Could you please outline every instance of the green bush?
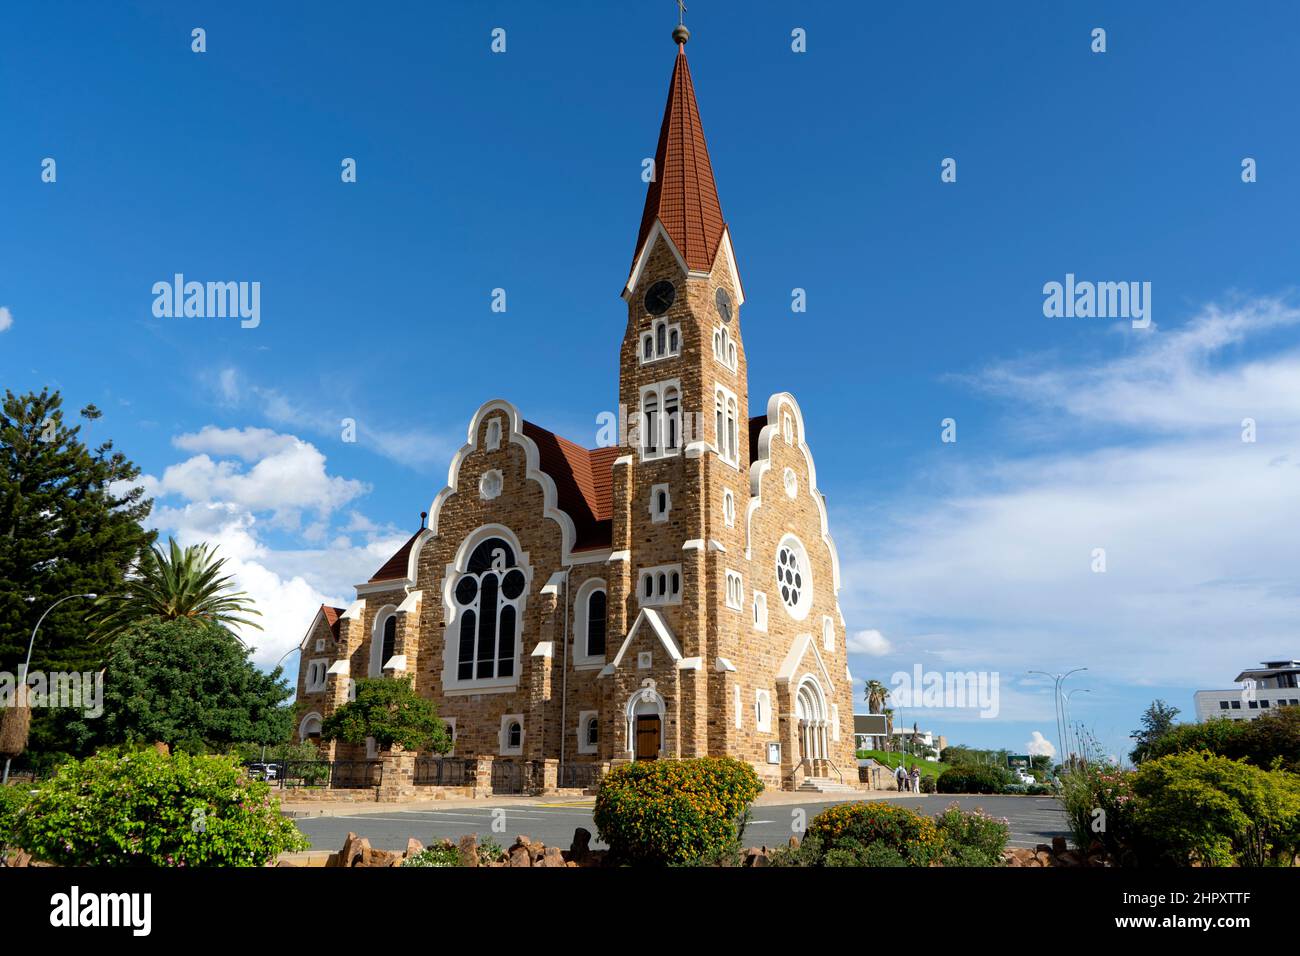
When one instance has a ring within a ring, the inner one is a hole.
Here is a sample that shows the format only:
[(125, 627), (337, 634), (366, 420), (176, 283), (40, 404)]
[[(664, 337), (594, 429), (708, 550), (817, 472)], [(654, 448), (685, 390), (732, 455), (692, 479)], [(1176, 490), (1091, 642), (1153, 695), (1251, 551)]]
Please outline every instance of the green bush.
[(1002, 866), (1002, 856), (1010, 835), (1009, 822), (1003, 818), (994, 818), (977, 809), (971, 812), (964, 812), (954, 802), (937, 818), (936, 823), (943, 840), (942, 862), (946, 866), (971, 867)]
[(1300, 846), (1300, 777), (1285, 771), (1267, 771), (1241, 761), (1201, 752), (1175, 754), (1143, 762), (1134, 776), (1131, 787), (1137, 799), (1134, 822), (1143, 839), (1138, 851), (1143, 864), (1235, 866), (1291, 865)]
[(920, 778), (920, 791), (924, 794), (933, 794), (937, 792), (936, 777), (925, 775)]
[[(811, 865), (842, 866), (869, 866), (892, 865), (927, 866), (941, 857), (943, 849), (942, 837), (933, 818), (901, 806), (883, 802), (838, 804), (827, 808), (809, 821), (806, 836), (821, 853), (821, 860), (810, 860)], [(882, 862), (891, 858), (887, 850), (898, 858), (898, 863)]]
[(1137, 804), (1132, 787), (1134, 774), (1108, 765), (1091, 764), (1086, 766), (1078, 765), (1062, 776), (1060, 798), (1064, 808), (1074, 845), (1085, 853), (1095, 841), (1099, 842), (1115, 861), (1128, 866), (1136, 863), (1138, 835), (1135, 820)]
[(426, 848), (402, 862), (401, 867), (461, 867), (461, 859), (457, 846), (445, 841), (437, 845)]
[(280, 811), (266, 783), (248, 780), (234, 757), (165, 755), (150, 748), (132, 752), (103, 751), (84, 760), (65, 763), (51, 779), (44, 782), (19, 820), (14, 842), (39, 859), (58, 865), (121, 866), (261, 866), (274, 859), (280, 852), (306, 849), (310, 843)]
[(29, 804), (31, 787), (25, 785), (0, 786), (0, 854), (4, 853), (9, 844), (13, 842), (13, 837), (20, 813)]
[(1014, 779), (1009, 771), (1001, 767), (985, 765), (964, 764), (952, 767), (941, 774), (937, 782), (938, 792), (948, 794), (995, 794), (1007, 792), (1010, 787), (1014, 785)]
[(1282, 769), (1300, 773), (1300, 706), (1274, 709), (1253, 720), (1212, 719), (1201, 723), (1176, 725), (1149, 745), (1148, 760), (1177, 753), (1204, 751), (1236, 760), (1244, 760), (1262, 769)]
[(593, 817), (601, 839), (609, 845), (611, 856), (619, 863), (657, 865), (692, 863), (719, 853), (742, 835), (747, 808), (763, 789), (752, 765), (728, 757), (706, 757), (681, 760), (638, 761), (612, 769), (601, 781)]

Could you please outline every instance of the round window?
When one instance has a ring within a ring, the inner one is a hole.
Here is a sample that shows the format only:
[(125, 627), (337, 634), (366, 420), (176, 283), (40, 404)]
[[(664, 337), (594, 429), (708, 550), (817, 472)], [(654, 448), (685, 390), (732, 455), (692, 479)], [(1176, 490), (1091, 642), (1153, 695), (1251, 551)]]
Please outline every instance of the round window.
[(798, 621), (807, 616), (811, 604), (812, 584), (805, 549), (796, 537), (786, 536), (777, 549), (776, 560), (777, 588), (787, 612)]

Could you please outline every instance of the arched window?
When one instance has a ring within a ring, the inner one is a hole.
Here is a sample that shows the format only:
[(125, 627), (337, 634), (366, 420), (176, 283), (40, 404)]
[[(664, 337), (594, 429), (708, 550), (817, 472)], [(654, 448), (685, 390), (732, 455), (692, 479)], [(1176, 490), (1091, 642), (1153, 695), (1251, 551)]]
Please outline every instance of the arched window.
[(585, 741), (588, 747), (595, 747), (598, 743), (598, 717), (592, 717), (588, 719), (585, 729)]
[(656, 453), (659, 447), (659, 401), (657, 393), (652, 391), (647, 393), (644, 400), (642, 429), (643, 433), (643, 446), (648, 453)]
[(384, 626), (383, 635), (381, 659), (381, 668), (394, 656), (395, 650), (396, 628), (396, 615), (394, 614), (387, 619)]
[(588, 657), (603, 657), (606, 652), (606, 628), (607, 598), (604, 590), (593, 590), (587, 600), (586, 629), (586, 649)]
[(368, 676), (375, 677), (381, 676), (383, 667), (392, 656), (395, 648), (396, 608), (390, 605), (379, 610), (373, 622), (369, 658)]
[(666, 451), (673, 452), (677, 450), (680, 438), (679, 433), (680, 427), (678, 390), (672, 386), (665, 390), (664, 405), (665, 427), (666, 431), (664, 445)]
[(509, 726), (507, 737), (507, 745), (511, 750), (521, 748), (522, 736), (522, 729), (521, 724), (517, 721), (512, 721)]
[(657, 324), (656, 333), (656, 346), (659, 354), (666, 354), (668, 350), (667, 347), (667, 324), (662, 322)]
[(527, 582), (525, 571), (518, 564), (513, 548), (504, 539), (493, 537), (485, 540), (475, 548), (453, 590), (457, 619), (454, 632), (457, 636), (457, 680), (513, 677), (521, 607)]

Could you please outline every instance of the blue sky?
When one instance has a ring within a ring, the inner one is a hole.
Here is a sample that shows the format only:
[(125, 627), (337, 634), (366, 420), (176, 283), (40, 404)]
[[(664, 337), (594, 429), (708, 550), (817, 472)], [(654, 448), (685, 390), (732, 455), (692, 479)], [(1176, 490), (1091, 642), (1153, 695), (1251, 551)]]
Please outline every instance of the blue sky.
[[(844, 604), (859, 678), (925, 669), (999, 672), (1003, 705), (997, 721), (947, 709), (902, 713), (954, 741), (1021, 749), (1036, 730), (1055, 743), (1051, 698), (1022, 671), (1089, 666), (1073, 711), (1117, 754), (1149, 700), (1163, 695), (1190, 715), (1193, 689), (1228, 686), (1239, 669), (1265, 658), (1295, 657), (1300, 383), (1295, 286), (1296, 12), (1289, 3), (1255, 4), (1247, 17), (1222, 4), (799, 4), (694, 0), (688, 50), (720, 193), (748, 294), (742, 318), (754, 405), (778, 389), (800, 398), (845, 570)], [(626, 277), (672, 61), (675, 4), (657, 3), (158, 4), (11, 4), (0, 17), (0, 383), (15, 390), (60, 388), (73, 409), (94, 401), (106, 412), (90, 434), (111, 438), (146, 471), (163, 532), (220, 541), (269, 617), (258, 660), (269, 664), (298, 640), (314, 603), (344, 600), (419, 522), (477, 405), (507, 396), (531, 419), (594, 446), (597, 414), (614, 407)], [(1153, 324), (1143, 331), (1122, 320), (1043, 317), (1043, 284), (1066, 277), (1152, 283)], [(153, 317), (151, 286), (179, 272), (191, 279), (260, 281), (261, 323)], [(358, 183), (340, 183), (342, 158), (357, 159)], [(957, 443), (940, 443), (940, 420), (957, 419)], [(507, 289), (508, 312), (488, 310), (495, 287)], [(808, 312), (790, 312), (794, 287), (807, 289)], [(359, 441), (340, 441), (342, 418), (356, 419)], [(1107, 52), (1090, 52), (1092, 28), (1107, 30)], [(207, 53), (190, 51), (193, 27), (207, 30)], [(506, 53), (489, 51), (492, 28), (506, 29)], [(1242, 183), (1242, 158), (1257, 160), (1258, 182)], [(939, 181), (945, 157), (957, 160), (957, 182)], [(807, 53), (791, 51), (792, 29), (807, 30)], [(1257, 420), (1257, 442), (1240, 440), (1244, 417)], [(57, 182), (41, 182), (43, 158), (56, 159)], [(1106, 573), (1089, 568), (1096, 547), (1107, 549)]]

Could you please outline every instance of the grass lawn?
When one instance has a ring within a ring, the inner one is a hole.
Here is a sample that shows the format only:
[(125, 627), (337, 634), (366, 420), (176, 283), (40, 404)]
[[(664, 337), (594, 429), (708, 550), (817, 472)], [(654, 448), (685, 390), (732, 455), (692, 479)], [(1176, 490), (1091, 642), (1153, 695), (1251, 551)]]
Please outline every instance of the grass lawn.
[(944, 770), (948, 769), (948, 765), (940, 762), (933, 762), (903, 754), (876, 750), (858, 750), (856, 754), (858, 759), (873, 758), (878, 762), (892, 769), (896, 768), (900, 761), (904, 761), (907, 770), (914, 766), (919, 767), (923, 776), (938, 777)]

